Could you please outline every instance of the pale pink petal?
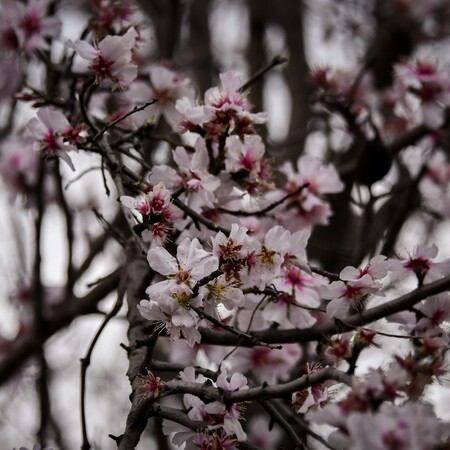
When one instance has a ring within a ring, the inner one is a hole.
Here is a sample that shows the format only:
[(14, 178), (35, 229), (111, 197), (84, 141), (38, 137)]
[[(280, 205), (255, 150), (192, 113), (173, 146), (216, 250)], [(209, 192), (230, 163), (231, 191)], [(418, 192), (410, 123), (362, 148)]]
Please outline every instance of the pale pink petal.
[(167, 276), (176, 274), (178, 271), (178, 267), (176, 259), (171, 255), (168, 251), (161, 247), (157, 247), (149, 250), (147, 257), (148, 262), (151, 268), (157, 272), (163, 275)]

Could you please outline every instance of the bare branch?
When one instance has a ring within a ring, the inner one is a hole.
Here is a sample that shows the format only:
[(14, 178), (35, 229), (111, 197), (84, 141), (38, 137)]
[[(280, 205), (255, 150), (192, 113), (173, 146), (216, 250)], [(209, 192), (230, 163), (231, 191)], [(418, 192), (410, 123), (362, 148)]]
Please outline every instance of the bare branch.
[[(72, 295), (59, 305), (52, 309), (46, 321), (46, 326), (44, 332), (44, 338), (47, 339), (58, 331), (68, 326), (77, 317), (98, 312), (97, 306), (99, 302), (115, 289), (117, 288), (119, 280), (119, 270), (115, 270), (91, 291), (82, 298), (78, 298)], [(35, 344), (35, 339), (33, 335), (26, 335), (18, 339), (12, 345), (10, 350), (0, 362), (0, 385), (9, 380), (36, 351)]]

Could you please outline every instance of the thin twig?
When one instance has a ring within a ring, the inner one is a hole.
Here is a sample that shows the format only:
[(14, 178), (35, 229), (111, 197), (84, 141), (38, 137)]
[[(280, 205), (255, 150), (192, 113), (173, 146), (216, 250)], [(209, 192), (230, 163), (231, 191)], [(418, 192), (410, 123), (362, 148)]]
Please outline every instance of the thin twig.
[(95, 127), (90, 119), (87, 111), (90, 97), (95, 86), (95, 78), (90, 76), (83, 84), (81, 89), (79, 101), (80, 111), (82, 117), (84, 121), (88, 126), (91, 132), (96, 136), (97, 131)]
[(74, 178), (70, 180), (65, 184), (64, 189), (65, 190), (67, 190), (72, 184), (80, 179), (85, 175), (95, 170), (102, 170), (102, 167), (100, 166), (94, 166), (86, 169), (81, 172)]
[(224, 323), (210, 315), (206, 313), (200, 308), (195, 307), (191, 305), (191, 309), (195, 311), (198, 314), (200, 318), (205, 319), (217, 326), (226, 330), (233, 334), (242, 338), (249, 339), (253, 342), (254, 345), (268, 347), (272, 349), (280, 349), (283, 347), (276, 345), (274, 346), (266, 343), (248, 333), (243, 332), (235, 328)]
[(92, 211), (96, 217), (99, 222), (107, 233), (113, 238), (123, 247), (126, 245), (126, 239), (106, 220), (102, 214), (95, 209), (92, 209)]
[(257, 81), (261, 78), (269, 71), (273, 68), (283, 64), (289, 60), (285, 57), (277, 56), (272, 59), (272, 60), (268, 65), (262, 68), (258, 71), (245, 83), (237, 91), (243, 93), (248, 89)]
[(91, 357), (97, 342), (109, 321), (118, 313), (122, 306), (125, 292), (126, 277), (123, 269), (120, 280), (116, 302), (112, 309), (105, 317), (97, 331), (92, 341), (84, 358), (80, 359), (81, 364), (80, 379), (80, 404), (81, 414), (82, 436), (82, 441), (81, 450), (88, 450), (92, 447), (89, 442), (87, 430), (85, 401), (86, 399), (86, 373), (91, 361)]
[(340, 279), (339, 275), (335, 273), (327, 271), (318, 267), (310, 265), (308, 265), (312, 272), (316, 273), (334, 281), (339, 281)]
[(55, 169), (57, 181), (56, 181), (60, 206), (64, 215), (66, 230), (68, 256), (67, 257), (67, 273), (66, 296), (68, 296), (72, 290), (75, 278), (73, 263), (74, 224), (73, 221), (73, 215), (64, 194), (63, 181), (58, 164), (57, 163)]
[(147, 108), (148, 106), (152, 105), (157, 102), (156, 98), (152, 100), (148, 102), (147, 102), (140, 106), (136, 106), (130, 111), (124, 114), (110, 123), (106, 125), (103, 129), (98, 132), (93, 139), (95, 143), (106, 131), (107, 131), (119, 123), (123, 120), (132, 115)]
[(383, 336), (401, 339), (415, 340), (418, 339), (424, 339), (424, 337), (420, 336), (405, 335), (401, 335), (383, 332), (364, 327), (360, 328), (365, 331)]
[(223, 208), (218, 209), (220, 212), (232, 215), (247, 217), (251, 217), (256, 216), (254, 217), (264, 216), (268, 212), (285, 202), (286, 200), (299, 194), (302, 190), (306, 189), (309, 185), (309, 183), (305, 183), (296, 189), (279, 200), (269, 205), (261, 210), (252, 212), (242, 211), (234, 211)]
[(227, 235), (230, 235), (230, 230), (215, 223), (205, 218), (182, 202), (177, 198), (173, 198), (173, 204), (184, 212), (196, 223), (201, 223), (207, 228), (211, 230), (216, 232), (220, 231)]
[[(181, 364), (170, 362), (154, 360), (150, 362), (150, 369), (163, 372), (182, 372), (186, 368), (186, 364)], [(196, 373), (203, 375), (208, 378), (215, 380), (217, 377), (217, 373), (211, 370), (196, 366), (193, 367)]]

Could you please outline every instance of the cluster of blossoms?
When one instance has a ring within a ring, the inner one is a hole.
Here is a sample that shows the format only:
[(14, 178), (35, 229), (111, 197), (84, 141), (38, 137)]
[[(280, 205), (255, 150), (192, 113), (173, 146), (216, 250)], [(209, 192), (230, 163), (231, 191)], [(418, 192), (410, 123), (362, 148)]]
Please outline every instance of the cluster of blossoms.
[[(230, 446), (234, 444), (232, 436), (235, 436), (238, 441), (245, 441), (247, 437), (240, 422), (241, 414), (244, 410), (244, 405), (239, 404), (225, 405), (224, 403), (217, 401), (206, 403), (194, 395), (188, 394), (183, 395), (183, 402), (185, 406), (189, 411), (188, 416), (193, 419), (205, 422), (208, 426), (208, 430), (214, 430), (213, 435), (203, 434), (199, 435), (182, 427), (178, 424), (167, 422), (163, 424), (165, 432), (175, 433), (173, 440), (174, 443), (180, 443), (185, 442), (187, 437), (194, 440), (197, 447), (202, 448), (208, 448), (205, 444), (206, 440), (210, 445), (220, 437), (222, 447), (218, 448), (228, 448), (223, 445), (226, 440)], [(224, 391), (233, 392), (244, 389), (248, 389), (247, 380), (244, 376), (238, 373), (234, 373), (228, 381), (228, 375), (226, 370), (222, 370), (217, 379), (214, 383), (202, 375), (196, 377), (193, 367), (189, 367), (179, 374), (182, 381), (204, 384), (208, 381)], [(179, 432), (181, 435), (181, 440), (176, 438)], [(188, 436), (185, 435), (188, 430)]]
[(122, 196), (121, 201), (123, 205), (140, 214), (141, 218), (141, 223), (135, 226), (135, 230), (141, 235), (145, 242), (150, 242), (152, 247), (162, 245), (165, 241), (167, 236), (173, 229), (176, 222), (181, 219), (182, 213), (171, 201), (170, 191), (166, 189), (163, 183), (159, 183), (153, 187), (150, 191), (136, 198), (128, 196)]
[(439, 70), (434, 62), (418, 60), (412, 63), (408, 62), (397, 65), (395, 69), (397, 77), (397, 84), (396, 86), (399, 97), (398, 107), (407, 112), (408, 110), (420, 111), (422, 116), (420, 121), (432, 129), (438, 129), (444, 122), (446, 114), (444, 109), (450, 105), (450, 77), (447, 71)]
[(184, 118), (182, 125), (183, 130), (203, 133), (212, 138), (217, 142), (224, 133), (227, 135), (236, 135), (242, 138), (248, 134), (252, 134), (255, 132), (254, 125), (267, 122), (267, 115), (264, 113), (251, 113), (252, 106), (246, 95), (241, 89), (242, 83), (240, 78), (235, 72), (231, 71), (220, 75), (221, 86), (211, 88), (205, 93), (203, 105), (198, 105), (186, 98), (178, 100), (176, 107), (183, 114)]
[[(448, 161), (445, 155), (446, 149), (446, 128), (450, 98), (450, 78), (448, 68), (429, 58), (420, 57), (402, 60), (394, 66), (394, 80), (390, 87), (379, 93), (373, 87), (373, 81), (369, 74), (363, 77), (355, 70), (338, 71), (327, 67), (319, 67), (312, 71), (311, 80), (316, 89), (314, 106), (319, 112), (332, 111), (329, 121), (333, 130), (330, 135), (333, 148), (342, 152), (345, 148), (349, 153), (359, 148), (355, 143), (355, 129), (369, 142), (379, 142), (387, 160), (395, 156), (395, 151), (390, 156), (388, 144), (395, 140), (399, 133), (411, 130), (419, 125), (430, 130), (414, 142), (414, 150), (420, 150), (420, 158), (416, 157), (414, 163), (405, 158), (405, 164), (410, 170), (412, 177), (424, 172), (419, 184), (423, 200), (423, 208), (430, 213), (447, 217), (449, 209), (448, 172)], [(374, 153), (371, 165), (376, 167), (381, 156)], [(358, 159), (358, 153), (353, 156)]]
[[(317, 401), (308, 408), (307, 418), (318, 423), (325, 423), (337, 428), (329, 438), (332, 445), (355, 449), (360, 448), (378, 448), (382, 449), (411, 448), (419, 449), (426, 448), (433, 448), (441, 442), (442, 436), (448, 432), (445, 426), (436, 416), (431, 406), (426, 404), (416, 404), (406, 399), (417, 399), (418, 393), (410, 390), (418, 386), (417, 377), (424, 376), (426, 372), (413, 368), (412, 357), (403, 359), (399, 357), (384, 371), (372, 369), (363, 379), (353, 379), (352, 388), (345, 398), (337, 403), (326, 403)], [(395, 400), (403, 399), (404, 403), (400, 406), (395, 406)], [(316, 386), (319, 391), (324, 387)]]
[[(188, 230), (190, 213), (185, 210), (185, 220), (174, 221), (170, 230), (178, 228), (180, 235), (175, 256), (164, 247), (169, 243), (152, 229), (159, 219), (149, 219), (145, 197), (121, 197), (122, 204), (141, 213), (140, 227), (146, 228), (151, 245), (147, 260), (150, 267), (165, 278), (147, 287), (148, 299), (140, 301), (140, 313), (175, 342), (182, 337), (191, 348), (204, 348), (210, 364), (219, 364), (226, 353), (208, 350), (202, 343), (202, 329), (228, 327), (243, 335), (261, 330), (305, 329), (328, 320), (344, 320), (374, 304), (375, 297), (384, 296), (383, 285), (386, 280), (395, 281), (409, 274), (415, 275), (420, 285), (442, 278), (447, 272), (447, 261), (435, 263), (436, 247), (418, 247), (413, 255), (404, 260), (375, 256), (361, 268), (348, 266), (341, 271), (337, 281), (311, 271), (306, 253), (307, 243), (314, 225), (326, 225), (333, 214), (325, 195), (342, 192), (344, 186), (333, 166), (309, 155), (300, 156), (295, 169), (291, 163), (285, 163), (279, 170), (287, 178), (281, 189), (276, 189), (269, 170), (262, 140), (254, 131), (253, 125), (258, 123), (258, 116), (253, 115), (239, 90), (238, 76), (228, 73), (221, 77), (222, 85), (213, 89), (215, 104), (208, 93), (203, 104), (195, 105), (188, 90), (186, 96), (169, 81), (164, 95), (182, 116), (182, 129), (196, 135), (193, 146), (178, 146), (172, 152), (174, 165), (161, 164), (153, 167), (147, 179), (153, 190), (160, 186), (167, 190), (166, 205), (171, 205), (170, 195), (207, 220)], [(447, 343), (441, 328), (407, 325), (408, 318), (391, 317), (391, 321), (401, 321), (403, 328), (417, 337), (421, 343), (408, 358), (398, 357), (396, 364), (401, 380), (388, 380), (379, 372), (352, 387), (352, 393), (341, 404), (341, 422), (322, 420), (346, 432), (338, 436), (353, 445), (352, 426), (355, 412), (366, 417), (379, 414), (378, 407), (383, 402), (391, 402), (400, 397), (417, 395), (419, 374), (428, 373), (428, 382), (442, 374), (443, 358), (437, 354)], [(225, 365), (236, 374), (243, 373), (261, 383), (275, 384), (287, 380), (306, 351), (298, 344), (289, 344), (280, 349), (263, 346), (235, 349)], [(324, 364), (329, 367), (341, 367), (342, 363), (351, 365), (354, 354), (376, 345), (374, 332), (362, 329), (329, 340), (321, 350)], [(208, 423), (209, 434), (197, 434), (191, 442), (201, 448), (213, 443), (227, 448), (223, 440), (228, 434), (239, 441), (244, 438), (240, 428), (226, 429), (226, 435), (216, 429), (217, 413), (223, 410), (223, 405), (207, 404), (192, 396), (185, 396), (184, 405), (192, 418)], [(330, 391), (337, 383), (327, 381), (293, 394), (292, 401), (297, 413), (326, 411), (336, 406)], [(173, 443), (181, 443), (189, 432), (167, 423), (164, 430), (174, 433)], [(173, 130), (175, 114), (169, 113), (167, 120)], [(373, 390), (376, 376), (380, 378), (380, 391)], [(262, 209), (267, 212), (262, 220), (254, 219)], [(145, 126), (144, 114), (134, 126)], [(307, 366), (306, 374), (320, 371), (320, 365), (311, 370)], [(209, 223), (224, 230), (215, 233)], [(440, 429), (440, 422), (434, 417), (432, 423)], [(252, 126), (243, 128), (243, 117)], [(415, 439), (405, 431), (404, 440)], [(160, 115), (152, 110), (152, 120)], [(186, 80), (180, 76), (180, 81), (184, 87)], [(321, 421), (320, 417), (311, 416), (312, 420)]]
[(182, 114), (176, 109), (176, 102), (180, 99), (194, 99), (195, 95), (195, 91), (189, 79), (181, 74), (162, 64), (158, 64), (147, 68), (149, 82), (137, 80), (130, 84), (129, 88), (121, 99), (121, 106), (120, 111), (126, 112), (130, 110), (130, 105), (138, 105), (145, 101), (150, 101), (157, 98), (157, 103), (151, 105), (143, 111), (138, 112), (130, 117), (133, 126), (140, 127), (149, 124), (157, 123), (162, 115), (171, 128), (176, 132), (183, 118)]
[[(281, 326), (305, 327), (313, 324), (315, 320), (307, 308), (319, 307), (318, 279), (306, 269), (305, 247), (310, 231), (302, 231), (292, 234), (280, 226), (275, 226), (268, 231), (263, 242), (249, 236), (247, 229), (234, 224), (228, 237), (221, 231), (211, 239), (211, 251), (205, 250), (198, 239), (185, 238), (178, 246), (175, 258), (163, 247), (152, 248), (147, 255), (150, 267), (168, 279), (151, 285), (147, 290), (150, 300), (143, 300), (140, 305), (141, 314), (148, 319), (162, 323), (173, 339), (183, 335), (191, 345), (200, 341), (199, 327), (202, 319), (199, 309), (218, 320), (229, 311), (239, 311), (238, 320), (243, 324), (252, 317), (253, 326), (263, 328), (266, 324), (277, 323)], [(265, 290), (269, 285), (274, 299), (264, 302)]]
[(327, 304), (327, 314), (332, 317), (340, 317), (348, 315), (350, 309), (357, 310), (370, 294), (383, 295), (381, 280), (388, 274), (386, 258), (382, 255), (378, 255), (370, 260), (368, 264), (363, 269), (359, 269), (349, 266), (343, 269), (339, 275), (340, 281), (334, 281), (329, 285), (322, 286), (321, 290), (321, 294), (324, 299), (332, 300)]
[(354, 410), (346, 417), (339, 406), (315, 413), (308, 414), (309, 419), (322, 423), (328, 423), (340, 429), (328, 439), (332, 445), (355, 450), (363, 448), (376, 448), (385, 450), (402, 449), (416, 449), (435, 448), (441, 443), (442, 435), (446, 433), (445, 427), (436, 417), (430, 405), (407, 403), (401, 406), (395, 406), (391, 404), (385, 403), (375, 412)]

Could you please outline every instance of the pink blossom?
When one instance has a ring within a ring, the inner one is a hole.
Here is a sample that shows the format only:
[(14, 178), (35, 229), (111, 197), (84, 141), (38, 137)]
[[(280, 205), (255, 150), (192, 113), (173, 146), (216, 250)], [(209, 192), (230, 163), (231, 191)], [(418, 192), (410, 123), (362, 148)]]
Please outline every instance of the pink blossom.
[(192, 100), (195, 94), (191, 81), (186, 77), (162, 65), (155, 65), (149, 68), (149, 82), (137, 81), (131, 84), (124, 96), (133, 104), (141, 104), (145, 101), (157, 100), (157, 102), (143, 110), (132, 115), (131, 119), (136, 126), (140, 127), (147, 123), (157, 123), (161, 114), (174, 131), (178, 131), (178, 127), (183, 119), (183, 115), (174, 107), (177, 100), (185, 98)]
[(226, 130), (231, 134), (235, 134), (242, 137), (246, 134), (253, 134), (253, 125), (264, 123), (267, 119), (267, 115), (263, 113), (254, 114), (250, 112), (252, 106), (247, 99), (245, 94), (239, 91), (241, 83), (240, 77), (234, 71), (229, 71), (220, 75), (221, 86), (210, 88), (205, 94), (204, 101), (204, 105), (196, 105), (185, 98), (177, 102), (176, 107), (185, 117), (184, 129), (195, 131), (195, 125), (201, 125), (211, 137), (216, 137)]
[(300, 359), (303, 353), (300, 347), (296, 344), (284, 344), (282, 349), (273, 349), (261, 346), (248, 349), (244, 348), (239, 349), (233, 357), (231, 361), (231, 367), (233, 371), (238, 371), (250, 375), (260, 383), (264, 382), (273, 385), (280, 381), (285, 381), (289, 379), (289, 375)]
[(150, 300), (142, 300), (138, 306), (140, 314), (146, 319), (160, 328), (165, 328), (171, 340), (178, 340), (182, 334), (189, 346), (192, 347), (201, 340), (201, 336), (198, 330), (200, 319), (193, 309), (191, 309), (191, 305), (199, 307), (201, 303), (199, 299), (192, 299), (190, 295), (190, 290), (182, 286), (178, 286), (175, 292), (169, 294), (163, 292), (155, 293), (155, 291), (149, 292)]
[(291, 265), (289, 268), (283, 268), (280, 276), (273, 281), (273, 286), (280, 292), (274, 301), (268, 301), (264, 308), (262, 315), (266, 320), (276, 322), (281, 325), (286, 325), (290, 324), (298, 328), (304, 328), (313, 325), (316, 321), (308, 310), (301, 307), (305, 306), (308, 308), (316, 308), (320, 306), (319, 281), (310, 274), (302, 270), (296, 266)]
[(249, 251), (253, 250), (255, 246), (251, 244), (251, 240), (247, 234), (248, 230), (244, 227), (240, 227), (237, 223), (233, 223), (228, 237), (221, 231), (218, 232), (215, 237), (211, 238), (212, 248), (213, 254), (223, 260), (239, 260), (244, 258)]
[[(299, 414), (304, 414), (310, 410), (316, 410), (320, 408), (329, 400), (328, 388), (335, 383), (332, 381), (327, 381), (327, 382), (311, 386), (301, 391), (294, 392), (292, 395), (292, 404), (295, 410)], [(306, 375), (317, 372), (320, 368), (320, 366), (315, 366), (311, 367), (307, 362), (306, 367)]]
[(228, 374), (226, 369), (222, 368), (221, 372), (217, 380), (217, 386), (223, 389), (231, 392), (236, 391), (243, 389), (248, 389), (247, 382), (247, 378), (239, 372), (234, 372), (231, 377), (230, 381), (227, 380)]
[[(406, 91), (421, 101), (421, 112), (423, 121), (430, 129), (437, 129), (442, 125), (445, 119), (445, 107), (450, 105), (450, 77), (446, 71), (439, 71), (435, 64), (430, 61), (418, 60), (416, 62), (399, 64), (394, 67), (399, 81)], [(407, 103), (408, 98), (406, 95), (405, 99)]]
[(163, 385), (160, 378), (155, 376), (149, 369), (146, 374), (140, 376), (142, 390), (143, 392), (143, 397), (148, 398), (154, 398), (158, 397)]
[(207, 379), (206, 377), (201, 374), (196, 374), (195, 368), (191, 366), (187, 366), (184, 370), (179, 372), (180, 379), (185, 382), (198, 383), (204, 383)]
[(182, 114), (174, 107), (178, 99), (186, 98), (190, 99), (194, 98), (195, 92), (191, 82), (188, 78), (161, 65), (155, 65), (150, 68), (150, 80), (152, 92), (152, 96), (158, 99), (156, 106), (159, 110), (159, 113), (163, 115), (169, 125), (176, 130), (183, 118)]
[(0, 146), (0, 173), (6, 183), (12, 200), (20, 193), (31, 193), (35, 186), (37, 180), (38, 158), (37, 154), (34, 150), (34, 138), (11, 138), (2, 142)]
[(215, 310), (218, 304), (222, 304), (226, 309), (230, 311), (242, 304), (244, 300), (244, 295), (241, 289), (238, 288), (231, 280), (227, 280), (226, 275), (221, 275), (212, 281), (201, 287), (199, 293), (200, 297), (204, 300), (205, 310), (206, 312), (210, 312), (212, 315), (217, 316)]
[(344, 185), (340, 179), (338, 173), (333, 165), (327, 165), (321, 160), (306, 154), (299, 157), (297, 164), (297, 173), (290, 162), (284, 163), (280, 170), (287, 176), (288, 182), (298, 187), (308, 183), (308, 191), (316, 195), (320, 195), (340, 192), (344, 189)]
[(426, 330), (422, 336), (421, 350), (428, 355), (438, 355), (442, 351), (448, 348), (448, 345), (450, 341), (448, 334), (440, 327), (431, 328), (431, 327)]
[(374, 281), (370, 275), (366, 274), (355, 281), (349, 281), (345, 282), (341, 281), (334, 281), (329, 285), (321, 285), (320, 290), (321, 294), (324, 299), (332, 300), (327, 304), (327, 315), (330, 317), (343, 317), (348, 314), (350, 308), (355, 307), (366, 298), (366, 296), (370, 294), (383, 295), (381, 291), (382, 286), (379, 281)]
[(242, 139), (237, 136), (231, 136), (226, 139), (225, 148), (225, 171), (237, 175), (233, 178), (244, 186), (248, 193), (251, 195), (273, 189), (272, 180), (272, 173), (265, 155), (265, 146), (260, 137), (256, 135), (245, 135)]
[(159, 247), (150, 250), (147, 257), (150, 267), (157, 272), (171, 279), (178, 284), (183, 284), (191, 288), (195, 282), (209, 275), (218, 268), (218, 259), (214, 256), (204, 250), (198, 239), (185, 238), (178, 246), (176, 259), (166, 249)]
[(165, 436), (172, 434), (171, 440), (174, 445), (179, 446), (185, 445), (187, 442), (188, 446), (193, 440), (196, 437), (197, 433), (181, 424), (168, 420), (164, 419), (162, 422), (162, 431)]
[(279, 444), (282, 437), (282, 433), (280, 429), (276, 426), (272, 426), (269, 419), (262, 416), (257, 416), (250, 419), (248, 423), (248, 429), (249, 433), (248, 438), (249, 442), (261, 449), (271, 449), (278, 448), (277, 444)]
[(232, 173), (244, 170), (254, 177), (260, 172), (260, 163), (265, 151), (265, 147), (260, 137), (256, 135), (250, 135), (245, 137), (244, 143), (236, 136), (230, 136), (226, 142), (226, 154), (225, 167), (226, 171)]
[(304, 269), (309, 270), (307, 267), (307, 260), (306, 247), (311, 234), (311, 232), (308, 228), (291, 234), (290, 239), (290, 247), (286, 251), (284, 255), (285, 261), (289, 263), (298, 265)]
[(341, 280), (348, 281), (356, 281), (362, 278), (366, 274), (370, 275), (373, 280), (380, 280), (387, 276), (388, 272), (388, 265), (387, 258), (382, 255), (377, 255), (371, 259), (367, 265), (362, 269), (357, 269), (351, 266), (347, 266), (340, 272), (339, 276)]
[[(228, 436), (235, 435), (239, 441), (246, 441), (246, 435), (240, 423), (242, 405), (236, 404), (226, 405), (218, 401), (206, 403), (194, 395), (188, 394), (184, 394), (183, 399), (184, 406), (189, 409), (188, 415), (191, 419), (204, 421), (207, 425), (209, 430), (214, 430), (223, 429)], [(216, 382), (217, 387), (227, 391), (235, 391), (241, 389), (248, 389), (246, 377), (239, 373), (234, 373), (228, 382), (227, 371), (222, 368), (221, 372)], [(184, 371), (181, 375), (183, 380), (194, 382), (202, 382), (202, 378), (192, 379), (195, 375), (192, 369), (188, 372)]]
[(436, 416), (431, 406), (426, 404), (405, 403), (402, 407), (386, 404), (382, 405), (376, 413), (368, 414), (351, 414), (347, 421), (347, 425), (349, 444), (348, 448), (354, 450), (365, 448), (370, 448), (384, 450), (402, 449), (417, 450), (436, 448), (443, 442), (445, 427)]
[(122, 89), (131, 83), (135, 78), (137, 74), (137, 67), (132, 61), (132, 51), (135, 46), (137, 32), (131, 26), (123, 36), (107, 36), (95, 46), (93, 46), (87, 42), (78, 40), (74, 43), (69, 40), (67, 46), (77, 52), (88, 63), (87, 68), (94, 72), (97, 84), (106, 79), (113, 87)]
[[(270, 324), (276, 323), (283, 328), (293, 326), (297, 328), (306, 328), (315, 324), (316, 320), (308, 310), (303, 308), (303, 306), (311, 307), (310, 302), (317, 307), (319, 297), (317, 292), (311, 290), (310, 297), (307, 289), (305, 295), (297, 295), (280, 292), (274, 300), (268, 300), (261, 313), (262, 317)], [(280, 283), (274, 283), (276, 287)]]
[(203, 249), (197, 238), (193, 240), (186, 238), (179, 245), (177, 251), (177, 258), (173, 257), (168, 251), (161, 247), (150, 249), (147, 258), (151, 268), (169, 279), (150, 285), (146, 291), (150, 300), (142, 300), (138, 307), (142, 316), (153, 322), (159, 323), (166, 328), (172, 340), (179, 339), (181, 333), (185, 337), (190, 346), (200, 341), (200, 334), (197, 329), (201, 320), (191, 306), (200, 307), (202, 302), (198, 296), (193, 299), (191, 290), (196, 282), (212, 273), (218, 266), (218, 260)]
[[(234, 434), (239, 441), (244, 441), (248, 438), (244, 431), (240, 422), (241, 416), (241, 410), (242, 406), (239, 404), (233, 404), (225, 407), (226, 411), (224, 417), (223, 427), (228, 434)], [(227, 380), (228, 375), (226, 369), (222, 368), (221, 372), (216, 382), (218, 387), (231, 392), (248, 389), (247, 380), (245, 376), (238, 372), (232, 374), (230, 381)]]
[(326, 349), (324, 355), (326, 362), (331, 365), (336, 365), (340, 362), (350, 357), (352, 352), (352, 346), (351, 339), (352, 337), (350, 333), (345, 334), (334, 338), (330, 341), (329, 345)]
[(447, 217), (450, 216), (450, 165), (446, 156), (443, 152), (435, 151), (425, 160), (427, 171), (419, 186), (423, 198), (426, 203), (426, 208), (432, 211), (434, 211)]
[(92, 22), (90, 26), (97, 36), (102, 34), (111, 33), (112, 30), (119, 32), (132, 22), (133, 18), (133, 13), (135, 9), (134, 3), (130, 0), (122, 0), (118, 1), (112, 0), (91, 0), (90, 5), (94, 11), (92, 18)]
[(173, 190), (177, 189), (183, 185), (183, 180), (180, 174), (172, 167), (165, 164), (162, 164), (154, 166), (149, 174), (148, 179), (149, 183), (154, 184), (163, 183), (168, 189)]
[(193, 155), (189, 155), (184, 147), (177, 147), (173, 152), (173, 158), (179, 169), (184, 185), (187, 189), (189, 198), (193, 197), (198, 198), (196, 203), (202, 206), (213, 208), (215, 199), (214, 192), (220, 185), (220, 179), (210, 173), (208, 169), (210, 160), (207, 151), (205, 141), (200, 137), (195, 144)]
[(252, 281), (261, 288), (268, 282), (281, 274), (281, 267), (284, 262), (284, 255), (290, 245), (290, 239), (291, 233), (280, 226), (275, 226), (268, 231), (264, 239), (264, 243), (260, 247), (255, 253), (255, 265), (251, 269)]
[(193, 153), (189, 154), (184, 147), (178, 146), (173, 152), (173, 159), (177, 166), (177, 170), (165, 164), (154, 167), (149, 177), (150, 183), (164, 182), (170, 188), (174, 189), (183, 186), (185, 189), (183, 196), (190, 207), (196, 211), (200, 211), (205, 208), (214, 208), (216, 199), (215, 192), (220, 186), (220, 179), (209, 172), (209, 158), (205, 142), (203, 138), (199, 138), (196, 142)]
[(182, 213), (179, 209), (172, 204), (170, 191), (168, 191), (163, 183), (159, 183), (154, 186), (150, 192), (141, 195), (137, 197), (125, 196), (121, 196), (120, 200), (123, 205), (139, 213), (142, 218), (142, 222), (134, 228), (140, 234), (142, 234), (144, 241), (150, 242), (152, 247), (160, 246), (164, 244), (170, 231), (172, 231), (176, 222), (181, 219)]
[(283, 189), (285, 194), (293, 193), (301, 186), (307, 184), (309, 185), (296, 195), (291, 198), (286, 204), (286, 210), (280, 218), (283, 224), (291, 230), (295, 224), (296, 230), (318, 224), (326, 225), (331, 214), (331, 210), (329, 205), (323, 198), (324, 194), (337, 193), (343, 190), (344, 186), (335, 168), (331, 165), (325, 165), (324, 162), (309, 155), (302, 155), (297, 162), (297, 172), (289, 161), (281, 166), (280, 171), (286, 175), (287, 181)]
[(418, 321), (417, 326), (418, 329), (425, 329), (429, 327), (436, 327), (442, 324), (442, 322), (450, 320), (450, 298), (449, 293), (444, 293), (427, 298), (414, 308), (418, 310), (425, 316)]
[(67, 163), (72, 170), (75, 170), (71, 159), (67, 152), (71, 150), (76, 150), (76, 147), (65, 140), (64, 136), (71, 127), (68, 121), (61, 111), (55, 109), (50, 107), (43, 107), (38, 110), (37, 117), (31, 120), (28, 125), (29, 129), (36, 140), (35, 145), (36, 152), (42, 153), (46, 157), (59, 157)]
[(391, 278), (394, 280), (401, 279), (410, 275), (415, 274), (420, 284), (425, 281), (429, 282), (434, 281), (446, 275), (450, 272), (450, 258), (441, 262), (434, 262), (433, 259), (438, 255), (438, 248), (434, 243), (429, 246), (424, 244), (416, 247), (412, 256), (406, 259), (398, 260), (390, 259), (388, 262), (388, 266), (391, 272), (392, 270)]
[(213, 250), (213, 254), (223, 260), (239, 260), (245, 257), (245, 254), (250, 240), (247, 235), (247, 228), (241, 227), (236, 223), (233, 223), (228, 237), (220, 230), (211, 240)]
[(328, 285), (322, 285), (320, 288), (321, 294), (324, 299), (332, 300), (327, 306), (327, 314), (331, 317), (341, 317), (346, 314), (351, 307), (357, 306), (359, 302), (363, 301), (368, 294), (385, 295), (381, 292), (382, 286), (380, 280), (387, 276), (389, 264), (386, 257), (382, 255), (377, 255), (371, 259), (365, 267), (360, 269), (350, 266), (345, 267), (340, 273), (339, 276), (342, 281), (335, 281)]
[(47, 15), (49, 0), (29, 0), (26, 4), (19, 1), (5, 0), (2, 4), (2, 19), (0, 19), (0, 47), (11, 50), (19, 51), (23, 50), (29, 55), (33, 54), (36, 50), (48, 50), (49, 46), (46, 39), (56, 37), (60, 34), (61, 28), (61, 21), (56, 17)]
[(215, 112), (214, 108), (206, 105), (198, 105), (191, 99), (185, 97), (176, 101), (176, 110), (181, 114), (184, 119), (181, 125), (181, 131), (185, 132), (194, 127), (212, 121), (215, 117)]
[(219, 430), (219, 432), (215, 432), (211, 434), (202, 433), (198, 434), (194, 437), (193, 442), (199, 450), (212, 450), (210, 449), (219, 450), (236, 450), (238, 449), (236, 440), (228, 435), (224, 430)]

